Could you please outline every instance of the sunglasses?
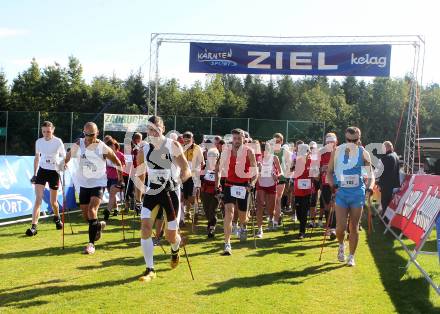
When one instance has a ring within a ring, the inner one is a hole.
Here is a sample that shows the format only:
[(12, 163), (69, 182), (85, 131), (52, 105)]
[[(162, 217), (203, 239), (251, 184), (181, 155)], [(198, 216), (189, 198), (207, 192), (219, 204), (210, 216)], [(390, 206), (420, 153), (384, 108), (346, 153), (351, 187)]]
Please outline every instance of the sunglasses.
[(350, 143), (355, 143), (360, 139), (350, 139), (346, 138), (346, 141)]
[(89, 133), (83, 132), (84, 136), (88, 137), (92, 137), (95, 136), (95, 133)]

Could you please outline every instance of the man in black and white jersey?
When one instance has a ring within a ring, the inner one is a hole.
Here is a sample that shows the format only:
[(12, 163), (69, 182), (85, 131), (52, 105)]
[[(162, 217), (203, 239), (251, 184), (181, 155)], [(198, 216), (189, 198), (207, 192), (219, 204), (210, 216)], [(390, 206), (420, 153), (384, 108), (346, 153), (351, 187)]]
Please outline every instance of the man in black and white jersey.
[(116, 156), (112, 149), (110, 148), (97, 138), (99, 132), (95, 123), (91, 122), (87, 122), (84, 126), (83, 133), (85, 138), (80, 138), (72, 147), (71, 151), (67, 153), (66, 164), (73, 158), (78, 158), (79, 164), (78, 170), (74, 174), (80, 187), (79, 200), (80, 198), (80, 207), (84, 217), (89, 222), (89, 242), (84, 251), (85, 254), (93, 254), (95, 250), (94, 242), (100, 239), (102, 230), (107, 226), (104, 221), (98, 222), (98, 211), (102, 198), (105, 186), (107, 185), (106, 166), (106, 159), (109, 159), (116, 167), (118, 178), (118, 187), (122, 188), (123, 184), (122, 171), (122, 166), (120, 161)]
[[(167, 222), (165, 225), (165, 234), (168, 241), (171, 245), (171, 268), (177, 267), (179, 260), (179, 249), (181, 238), (178, 233), (180, 208), (180, 185), (192, 176), (181, 146), (177, 141), (167, 138), (163, 134), (165, 129), (163, 121), (160, 117), (156, 116), (149, 117), (147, 130), (148, 134), (148, 143), (145, 143), (137, 156), (137, 173), (136, 194), (137, 208), (141, 207), (141, 246), (146, 265), (146, 270), (139, 280), (147, 282), (157, 277), (154, 270), (153, 255), (154, 246), (152, 238), (152, 228), (158, 212), (162, 209)], [(146, 172), (148, 175), (148, 179), (146, 188), (142, 203), (141, 198)]]
[(31, 180), (31, 184), (35, 184), (35, 192), (36, 196), (32, 216), (32, 227), (26, 230), (26, 235), (33, 236), (37, 234), (37, 226), (40, 214), (40, 208), (46, 183), (48, 183), (50, 190), (50, 202), (54, 215), (54, 220), (56, 227), (58, 230), (62, 229), (62, 223), (60, 219), (57, 198), (60, 177), (58, 172), (60, 165), (66, 154), (62, 140), (54, 135), (55, 126), (49, 121), (44, 121), (41, 128), (43, 136), (36, 141), (35, 147), (34, 170), (34, 175)]

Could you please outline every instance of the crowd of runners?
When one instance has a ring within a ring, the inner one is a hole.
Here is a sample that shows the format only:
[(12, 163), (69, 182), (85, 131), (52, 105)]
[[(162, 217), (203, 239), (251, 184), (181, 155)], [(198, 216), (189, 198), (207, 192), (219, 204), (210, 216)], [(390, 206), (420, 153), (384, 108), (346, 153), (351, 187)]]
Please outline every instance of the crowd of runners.
[[(146, 269), (140, 280), (149, 281), (155, 277), (153, 257), (154, 247), (163, 235), (171, 245), (171, 267), (175, 268), (179, 264), (181, 241), (180, 230), (190, 223), (193, 228), (202, 213), (206, 218), (206, 235), (208, 239), (215, 238), (223, 226), (224, 245), (220, 253), (226, 256), (232, 255), (232, 237), (238, 237), (239, 241), (246, 241), (251, 234), (254, 240), (263, 238), (265, 233), (284, 228), (287, 219), (299, 224), (297, 239), (305, 239), (308, 230), (325, 227), (328, 237), (339, 242), (337, 259), (351, 266), (355, 265), (354, 257), (358, 240), (359, 224), (366, 198), (370, 197), (375, 181), (369, 154), (361, 144), (361, 129), (349, 126), (345, 131), (345, 138), (339, 142), (335, 133), (326, 133), (324, 146), (315, 142), (305, 143), (300, 140), (288, 144), (281, 133), (275, 133), (272, 139), (264, 141), (253, 139), (249, 133), (240, 129), (233, 129), (229, 137), (213, 136), (196, 145), (193, 133), (166, 132), (163, 120), (156, 115), (149, 118), (146, 138), (140, 133), (133, 133), (129, 147), (121, 148), (118, 140), (110, 136), (99, 139), (99, 130), (95, 123), (89, 122), (84, 125), (83, 136), (74, 143), (67, 153), (61, 140), (54, 135), (55, 127), (49, 120), (42, 124), (43, 137), (37, 140), (33, 176), (31, 181), (35, 186), (36, 196), (31, 227), (25, 231), (28, 236), (35, 236), (38, 230), (37, 226), (44, 188), (47, 182), (50, 189), (50, 203), (53, 209), (56, 229), (62, 229), (63, 225), (57, 200), (57, 194), (62, 172), (67, 168), (76, 170), (71, 172), (79, 192), (80, 209), (88, 226), (88, 241), (83, 253), (90, 254), (95, 253), (95, 242), (99, 240), (111, 215), (116, 216), (122, 211), (132, 211), (141, 218), (141, 249), (145, 259)], [(106, 188), (110, 199), (105, 209), (97, 215)], [(349, 253), (346, 257), (344, 240), (349, 232)]]

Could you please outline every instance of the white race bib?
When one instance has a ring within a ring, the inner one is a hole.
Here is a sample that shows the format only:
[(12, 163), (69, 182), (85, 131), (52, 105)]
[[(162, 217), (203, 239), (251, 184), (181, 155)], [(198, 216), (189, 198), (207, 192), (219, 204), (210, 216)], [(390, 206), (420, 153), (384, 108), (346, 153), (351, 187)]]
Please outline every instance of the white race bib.
[(99, 178), (100, 176), (100, 174), (98, 174), (97, 167), (94, 163), (86, 159), (83, 159), (82, 166), (83, 176), (90, 179), (95, 178)]
[(345, 175), (341, 176), (341, 187), (346, 188), (351, 188), (358, 187), (359, 185), (359, 175)]
[(56, 163), (56, 158), (53, 156), (43, 156), (43, 162), (47, 165), (55, 165)]
[(306, 190), (307, 189), (311, 189), (311, 179), (298, 179), (298, 189)]
[(204, 177), (205, 180), (207, 181), (211, 181), (211, 182), (215, 181), (215, 174), (212, 172), (207, 172)]
[(272, 177), (272, 167), (268, 166), (264, 166), (264, 164), (261, 170), (261, 177), (266, 178)]
[(149, 182), (153, 184), (161, 185), (163, 184), (170, 179), (171, 175), (171, 171), (168, 169), (150, 169), (148, 172)]
[(243, 186), (231, 186), (231, 196), (235, 198), (241, 199), (245, 199), (246, 195), (246, 188)]

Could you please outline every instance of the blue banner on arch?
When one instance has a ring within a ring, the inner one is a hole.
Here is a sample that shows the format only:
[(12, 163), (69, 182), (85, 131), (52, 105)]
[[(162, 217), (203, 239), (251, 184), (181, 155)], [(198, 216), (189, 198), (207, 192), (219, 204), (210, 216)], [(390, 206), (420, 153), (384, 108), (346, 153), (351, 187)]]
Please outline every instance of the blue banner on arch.
[(268, 45), (190, 42), (190, 54), (189, 71), (199, 73), (251, 74), (311, 75), (328, 76), (359, 76), (388, 77), (390, 73), (391, 45)]

